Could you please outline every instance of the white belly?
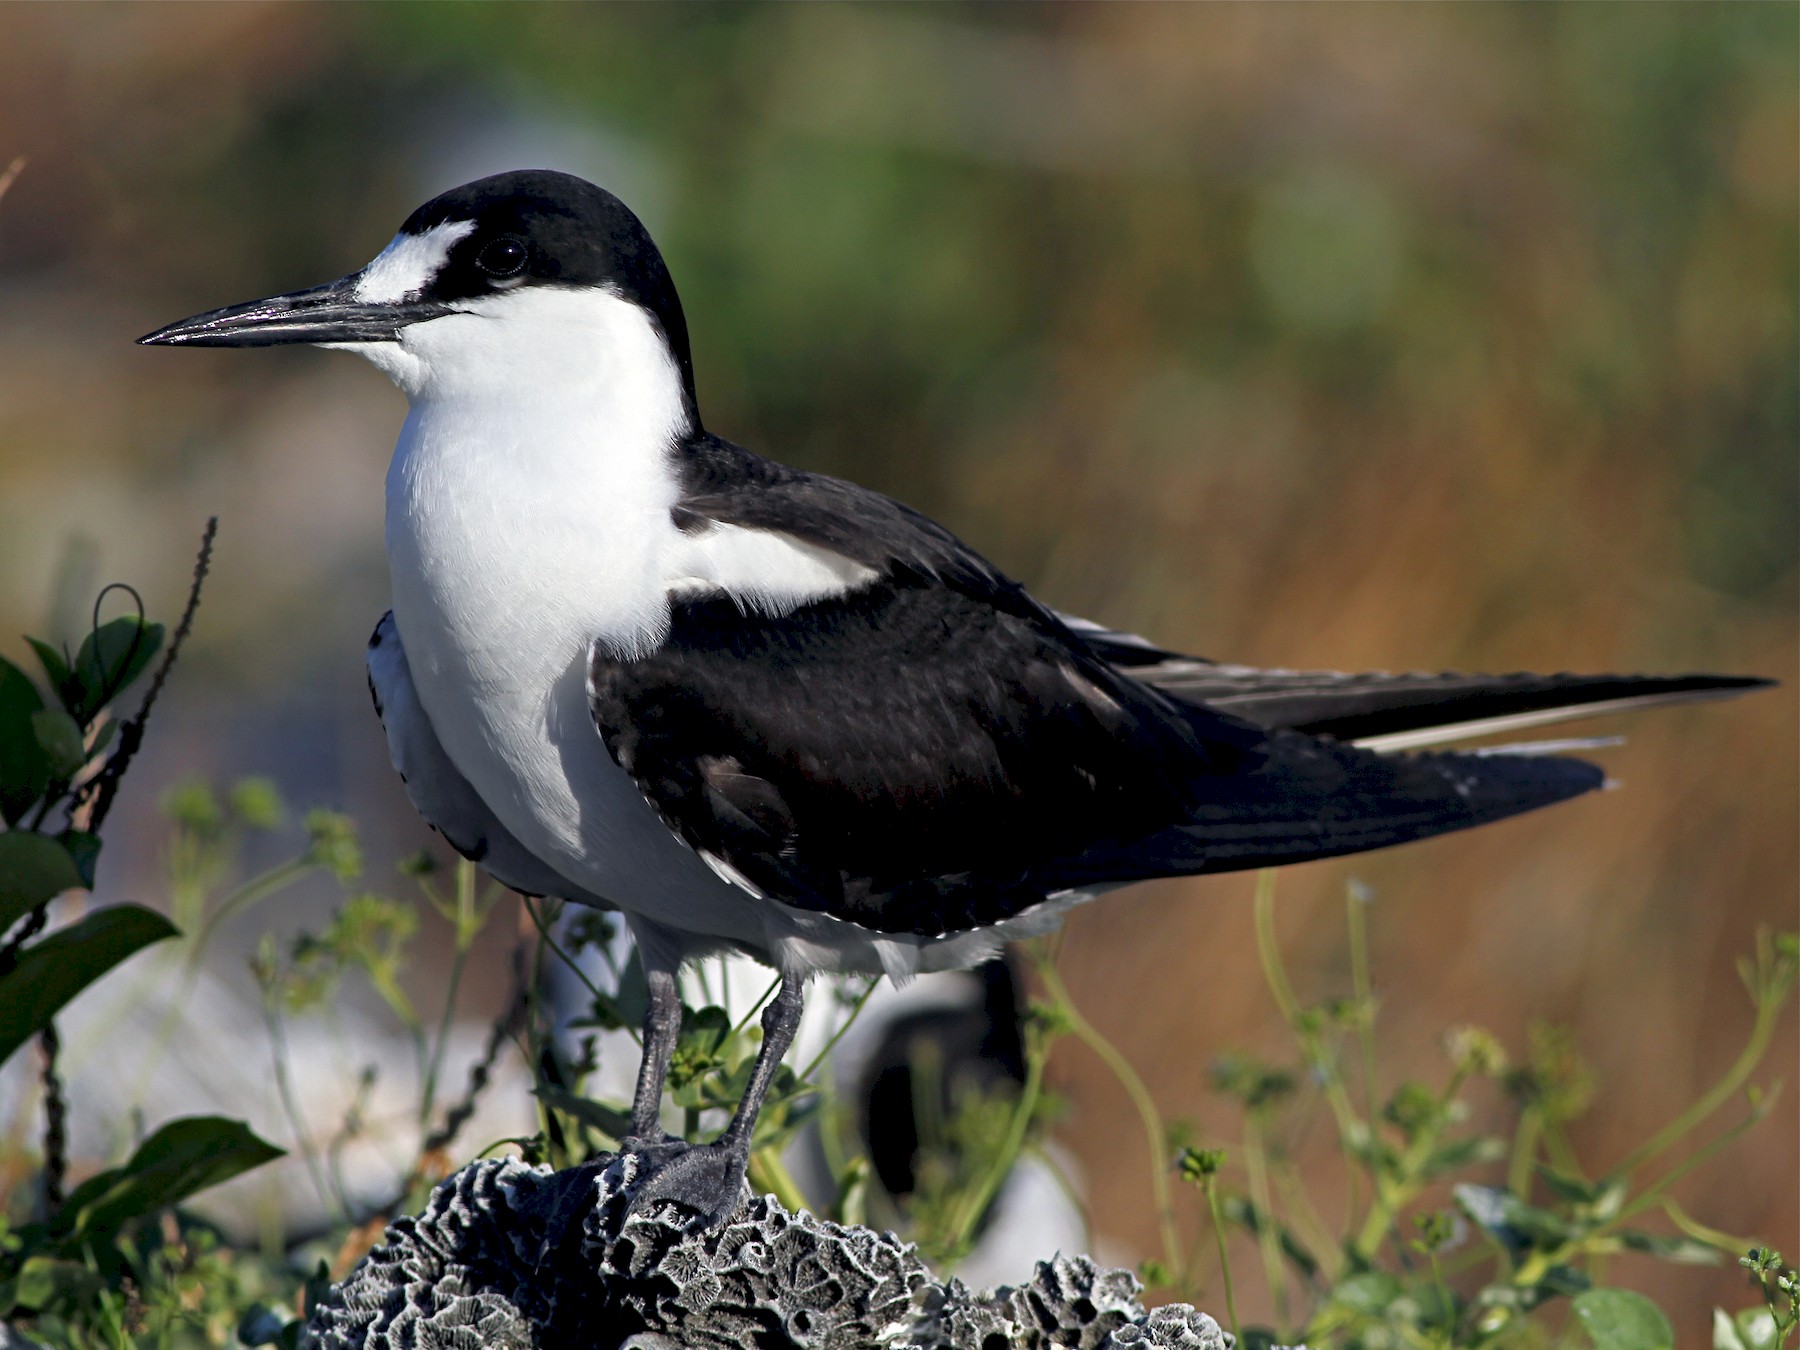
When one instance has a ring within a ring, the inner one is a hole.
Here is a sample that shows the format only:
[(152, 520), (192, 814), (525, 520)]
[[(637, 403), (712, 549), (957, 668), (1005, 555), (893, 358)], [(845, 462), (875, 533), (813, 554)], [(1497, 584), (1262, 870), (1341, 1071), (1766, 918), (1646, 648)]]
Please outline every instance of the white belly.
[(495, 474), (492, 441), (469, 436), (470, 420), (427, 407), (410, 415), (388, 477), (387, 541), (395, 617), (422, 704), (451, 760), (518, 840), (568, 878), (625, 908), (685, 929), (761, 945), (763, 928), (745, 894), (726, 885), (660, 821), (635, 785), (611, 759), (590, 716), (586, 692), (588, 649), (596, 638), (652, 647), (666, 625), (667, 597), (660, 575), (661, 532), (676, 534), (667, 512), (673, 487), (626, 481), (570, 482), (566, 459), (548, 476), (530, 444), (505, 446), (505, 474)]

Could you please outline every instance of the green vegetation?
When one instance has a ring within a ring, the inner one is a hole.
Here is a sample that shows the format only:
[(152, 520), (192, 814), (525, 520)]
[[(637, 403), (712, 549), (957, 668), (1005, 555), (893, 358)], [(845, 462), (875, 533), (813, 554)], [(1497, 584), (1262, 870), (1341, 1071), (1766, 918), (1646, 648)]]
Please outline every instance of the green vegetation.
[[(140, 708), (115, 735), (114, 704), (163, 647), (163, 630), (137, 614), (99, 623), (73, 655), (36, 642), (48, 695), (17, 666), (0, 666), (0, 784), (10, 830), (0, 836), (0, 1057), (39, 1041), (45, 1125), (27, 1180), (0, 1199), (0, 1313), (48, 1345), (77, 1346), (297, 1345), (307, 1300), (369, 1248), (385, 1219), (420, 1207), (430, 1186), (462, 1162), (501, 1147), (560, 1169), (617, 1149), (627, 1105), (588, 1095), (601, 1032), (636, 1029), (645, 987), (636, 959), (620, 961), (614, 918), (527, 899), (512, 996), (460, 1096), (449, 1101), (442, 1070), (464, 964), (505, 898), (466, 861), (443, 875), (426, 855), (404, 865), (400, 898), (364, 888), (355, 824), (332, 812), (307, 813), (301, 851), (249, 878), (235, 875), (244, 840), (282, 827), (287, 809), (267, 780), (243, 780), (222, 797), (199, 781), (168, 793), (171, 920), (135, 905), (100, 908), (43, 934), (54, 897), (91, 885), (103, 822), (197, 602), (204, 550), (188, 609)], [(896, 1227), (946, 1270), (968, 1255), (1002, 1181), (1025, 1153), (1039, 1155), (1059, 1108), (1046, 1072), (1058, 1044), (1073, 1038), (1114, 1073), (1157, 1159), (1142, 1197), (1158, 1214), (1163, 1250), (1141, 1270), (1154, 1292), (1218, 1307), (1245, 1344), (1439, 1349), (1562, 1344), (1612, 1350), (1672, 1348), (1675, 1332), (1654, 1302), (1607, 1279), (1620, 1257), (1716, 1263), (1750, 1246), (1691, 1217), (1669, 1194), (1673, 1183), (1717, 1157), (1767, 1113), (1777, 1087), (1755, 1078), (1800, 969), (1800, 939), (1765, 933), (1739, 967), (1756, 1015), (1744, 1049), (1712, 1088), (1610, 1168), (1584, 1169), (1567, 1134), (1598, 1088), (1567, 1035), (1541, 1027), (1517, 1056), (1480, 1028), (1454, 1027), (1442, 1038), (1449, 1066), (1441, 1082), (1385, 1084), (1362, 891), (1347, 897), (1351, 996), (1309, 1004), (1299, 998), (1274, 942), (1274, 874), (1262, 874), (1255, 896), (1257, 947), (1270, 994), (1295, 1043), (1293, 1064), (1222, 1055), (1212, 1071), (1216, 1089), (1241, 1107), (1242, 1130), (1233, 1140), (1196, 1141), (1192, 1126), (1164, 1120), (1142, 1078), (1076, 1007), (1059, 973), (1055, 938), (1022, 948), (1039, 993), (1025, 1020), (1025, 1084), (1015, 1092), (943, 1082), (941, 1065), (914, 1063), (919, 1186), (903, 1203), (879, 1192), (829, 1073), (829, 1051), (867, 1002), (873, 981), (843, 983), (841, 1030), (805, 1066), (782, 1068), (758, 1124), (751, 1179), (790, 1206)], [(323, 929), (260, 942), (252, 959), (291, 1135), (333, 1224), (329, 1241), (237, 1243), (184, 1208), (194, 1195), (281, 1155), (237, 1121), (195, 1115), (136, 1133), (122, 1160), (65, 1190), (65, 1124), (54, 1017), (71, 999), (145, 945), (176, 942), (176, 983), (187, 993), (221, 921), (270, 902), (306, 876), (332, 877), (343, 897)], [(342, 1177), (342, 1153), (367, 1127), (358, 1102), (340, 1123), (308, 1120), (291, 1078), (287, 1031), (295, 1018), (325, 1016), (344, 979), (364, 980), (415, 1050), (419, 1151), (387, 1204), (357, 1207)], [(720, 1004), (688, 1005), (668, 1084), (685, 1137), (710, 1138), (733, 1110), (761, 1040), (755, 1014), (774, 986), (736, 1020)], [(1743, 1259), (1761, 1302), (1714, 1322), (1720, 1350), (1779, 1350), (1800, 1323), (1800, 1279), (1776, 1252), (1755, 1245)], [(459, 1137), (500, 1056), (514, 1050), (531, 1066), (540, 1128), (523, 1139), (470, 1142)], [(1320, 1118), (1331, 1122), (1344, 1166), (1348, 1220), (1334, 1232), (1299, 1179), (1293, 1145)], [(446, 927), (452, 960), (439, 1007), (417, 1008), (401, 978), (422, 924)], [(831, 1195), (806, 1197), (782, 1162), (786, 1148), (807, 1125), (818, 1126), (834, 1176)], [(1237, 1308), (1251, 1275), (1230, 1265), (1233, 1235), (1247, 1235), (1279, 1325), (1239, 1326)], [(588, 1007), (564, 1035), (556, 1035), (543, 987), (552, 962), (564, 963), (585, 985)], [(1472, 1129), (1471, 1095), (1485, 1087), (1510, 1104), (1506, 1135)], [(1193, 1249), (1181, 1237), (1182, 1183), (1190, 1188), (1212, 1242)], [(1736, 1101), (1743, 1105), (1722, 1131), (1701, 1132)], [(582, 969), (589, 951), (607, 969), (597, 984)]]

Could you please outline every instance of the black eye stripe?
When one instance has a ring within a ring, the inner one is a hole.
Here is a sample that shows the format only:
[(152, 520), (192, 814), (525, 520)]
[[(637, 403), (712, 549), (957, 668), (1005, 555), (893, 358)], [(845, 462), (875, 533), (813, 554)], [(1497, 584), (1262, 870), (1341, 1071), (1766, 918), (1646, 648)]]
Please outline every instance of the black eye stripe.
[(504, 236), (493, 240), (482, 247), (475, 260), (478, 268), (489, 276), (500, 278), (515, 276), (524, 269), (529, 257), (529, 251), (521, 240), (511, 236)]

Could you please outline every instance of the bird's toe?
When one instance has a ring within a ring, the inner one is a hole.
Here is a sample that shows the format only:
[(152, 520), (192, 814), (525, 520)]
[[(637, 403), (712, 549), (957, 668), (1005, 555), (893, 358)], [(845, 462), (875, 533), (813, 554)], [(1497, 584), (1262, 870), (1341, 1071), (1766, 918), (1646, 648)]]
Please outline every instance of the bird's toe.
[(639, 1167), (626, 1212), (633, 1213), (654, 1202), (671, 1201), (693, 1212), (692, 1230), (715, 1228), (737, 1210), (746, 1198), (747, 1155), (740, 1149), (727, 1144), (688, 1145), (676, 1140), (629, 1149), (637, 1157)]

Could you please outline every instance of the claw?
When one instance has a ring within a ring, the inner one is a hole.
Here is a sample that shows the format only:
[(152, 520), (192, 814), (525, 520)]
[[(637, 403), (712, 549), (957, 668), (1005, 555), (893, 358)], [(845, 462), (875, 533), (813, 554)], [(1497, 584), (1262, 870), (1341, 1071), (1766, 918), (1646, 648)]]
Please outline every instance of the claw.
[(695, 1219), (688, 1227), (694, 1232), (719, 1226), (746, 1201), (747, 1150), (724, 1141), (693, 1146), (673, 1139), (654, 1143), (644, 1140), (627, 1140), (626, 1149), (638, 1159), (638, 1171), (627, 1206), (628, 1215), (655, 1201), (671, 1201), (694, 1212)]

